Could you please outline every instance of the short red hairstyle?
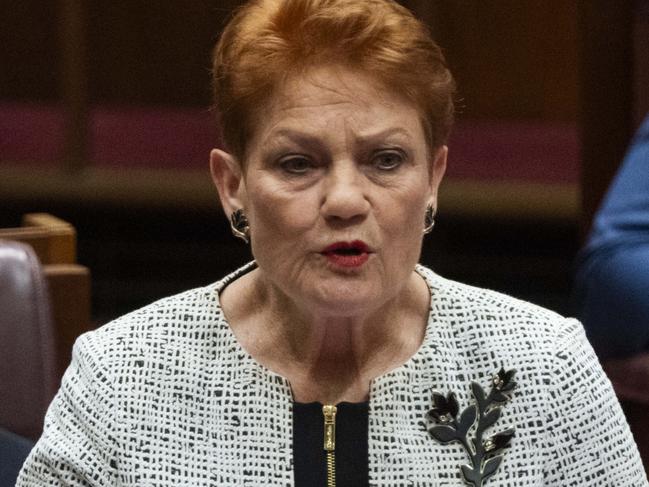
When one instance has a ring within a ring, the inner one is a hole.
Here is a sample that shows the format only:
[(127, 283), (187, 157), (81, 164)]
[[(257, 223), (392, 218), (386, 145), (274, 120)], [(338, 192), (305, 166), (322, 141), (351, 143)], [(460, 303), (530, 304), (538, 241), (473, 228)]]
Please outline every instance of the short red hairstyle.
[(260, 115), (258, 111), (273, 95), (274, 91), (289, 75), (302, 72), (312, 66), (332, 63), (358, 69), (374, 77), (387, 88), (403, 95), (419, 108), (429, 148), (433, 149), (446, 143), (453, 120), (455, 85), (440, 48), (432, 39), (426, 26), (414, 17), (410, 11), (392, 0), (250, 0), (237, 11), (224, 30), (215, 48), (213, 56), (213, 88), (215, 107), (225, 148), (241, 162), (245, 160), (246, 146), (252, 135)]

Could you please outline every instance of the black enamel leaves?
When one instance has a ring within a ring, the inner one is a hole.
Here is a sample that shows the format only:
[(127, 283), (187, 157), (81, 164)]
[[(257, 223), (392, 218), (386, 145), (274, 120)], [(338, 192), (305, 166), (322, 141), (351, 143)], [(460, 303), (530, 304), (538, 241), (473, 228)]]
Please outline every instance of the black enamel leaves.
[(508, 447), (515, 431), (512, 427), (485, 438), (485, 430), (493, 426), (501, 415), (501, 406), (511, 399), (511, 395), (517, 384), (513, 379), (516, 371), (513, 369), (506, 371), (502, 368), (492, 377), (490, 393), (486, 394), (483, 388), (476, 382), (471, 382), (471, 389), (475, 402), (461, 411), (454, 392), (450, 392), (445, 396), (438, 392), (433, 392), (433, 407), (426, 415), (426, 429), (433, 438), (443, 444), (458, 442), (463, 446), (472, 463), (461, 465), (461, 472), (467, 485), (481, 487), (488, 478), (495, 474), (502, 461), (504, 449)]

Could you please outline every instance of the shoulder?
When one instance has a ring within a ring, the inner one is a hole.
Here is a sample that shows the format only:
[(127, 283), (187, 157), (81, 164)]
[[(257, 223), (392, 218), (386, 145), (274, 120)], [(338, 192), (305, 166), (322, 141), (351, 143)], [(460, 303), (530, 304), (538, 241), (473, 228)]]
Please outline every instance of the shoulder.
[(167, 297), (120, 317), (97, 329), (80, 336), (75, 343), (73, 354), (78, 358), (88, 357), (96, 364), (107, 369), (124, 366), (125, 362), (138, 366), (148, 359), (162, 360), (171, 359), (173, 355), (200, 355), (214, 353), (228, 336), (218, 299), (218, 292), (223, 280), (206, 286), (186, 291), (173, 296)]
[(427, 280), (431, 293), (431, 308), (425, 347), (432, 355), (436, 353), (444, 355), (444, 360), (454, 362), (471, 377), (482, 377), (493, 373), (501, 368), (518, 370), (520, 379), (528, 383), (527, 387), (536, 391), (544, 403), (547, 398), (548, 386), (557, 380), (556, 370), (567, 370), (566, 366), (569, 362), (571, 368), (599, 368), (599, 364), (589, 344), (580, 322), (534, 304), (491, 290), (479, 288), (446, 279), (427, 269), (421, 268), (419, 272)]
[(477, 287), (444, 278), (420, 265), (417, 270), (426, 281), (431, 292), (431, 319), (442, 319), (459, 332), (464, 329), (482, 333), (486, 336), (493, 334), (499, 334), (509, 330), (515, 331), (521, 336), (528, 334), (538, 338), (556, 339), (558, 335), (575, 326), (575, 320), (568, 319), (553, 311), (523, 300), (492, 290)]
[(591, 401), (595, 395), (606, 401), (614, 401), (614, 395), (579, 321), (525, 301), (490, 290), (478, 288), (443, 278), (429, 270), (417, 269), (427, 281), (431, 290), (431, 314), (427, 344), (432, 353), (443, 353), (445, 361), (455, 362), (460, 370), (472, 377), (484, 377), (500, 369), (516, 369), (520, 388), (525, 390), (529, 398), (534, 397), (537, 404), (560, 403), (567, 401), (575, 402), (575, 389), (587, 383), (587, 376), (592, 378), (590, 395)]
[(73, 351), (73, 362), (91, 365), (95, 371), (105, 373), (108, 382), (117, 383), (119, 376), (135, 377), (140, 379), (176, 375), (203, 367), (207, 369), (223, 361), (234, 365), (240, 350), (223, 314), (218, 295), (228, 284), (254, 267), (252, 262), (214, 283), (161, 299), (149, 305), (132, 312), (78, 338)]

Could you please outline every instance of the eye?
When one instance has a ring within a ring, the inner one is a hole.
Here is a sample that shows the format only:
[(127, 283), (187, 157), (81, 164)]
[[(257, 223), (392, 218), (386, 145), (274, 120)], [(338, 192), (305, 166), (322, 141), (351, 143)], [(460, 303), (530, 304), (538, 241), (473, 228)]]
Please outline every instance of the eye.
[(310, 170), (315, 167), (313, 162), (309, 159), (302, 156), (295, 155), (289, 156), (283, 158), (279, 161), (279, 165), (283, 171), (293, 175), (301, 175), (306, 173)]
[(374, 155), (372, 162), (373, 166), (383, 171), (389, 171), (397, 169), (404, 161), (405, 157), (403, 153), (397, 150), (385, 150), (381, 151)]

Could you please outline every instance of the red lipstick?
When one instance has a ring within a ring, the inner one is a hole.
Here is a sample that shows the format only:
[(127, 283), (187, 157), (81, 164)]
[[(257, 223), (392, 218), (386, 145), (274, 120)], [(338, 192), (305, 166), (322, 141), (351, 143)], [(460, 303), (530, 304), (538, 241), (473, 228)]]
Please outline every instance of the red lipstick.
[(356, 240), (351, 242), (337, 242), (326, 247), (321, 253), (327, 258), (330, 263), (340, 267), (351, 268), (360, 267), (369, 259), (370, 251), (369, 247), (362, 241)]

